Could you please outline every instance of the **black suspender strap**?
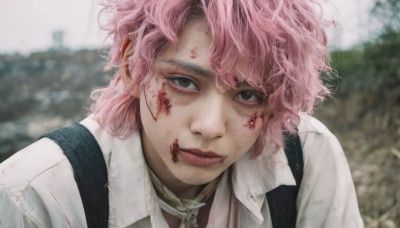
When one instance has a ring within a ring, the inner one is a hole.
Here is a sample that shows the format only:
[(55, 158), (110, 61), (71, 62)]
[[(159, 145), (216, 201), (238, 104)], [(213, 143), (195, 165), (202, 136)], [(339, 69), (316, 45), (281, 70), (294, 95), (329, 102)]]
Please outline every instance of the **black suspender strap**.
[(74, 177), (78, 187), (82, 201), (88, 226), (90, 228), (104, 228), (108, 226), (109, 207), (108, 194), (108, 183), (107, 168), (100, 148), (96, 140), (90, 132), (83, 125), (75, 124), (69, 127), (62, 128), (44, 135), (40, 138), (46, 137), (51, 139), (59, 145), (68, 159), (73, 169)]
[(296, 207), (296, 201), (300, 185), (302, 180), (303, 174), (304, 163), (302, 150), (299, 136), (297, 135), (285, 136), (285, 146), (284, 150), (288, 160), (289, 165), (296, 181), (296, 186), (281, 186), (267, 193), (267, 198), (271, 216), (272, 224), (274, 228), (294, 228), (296, 225), (297, 210)]

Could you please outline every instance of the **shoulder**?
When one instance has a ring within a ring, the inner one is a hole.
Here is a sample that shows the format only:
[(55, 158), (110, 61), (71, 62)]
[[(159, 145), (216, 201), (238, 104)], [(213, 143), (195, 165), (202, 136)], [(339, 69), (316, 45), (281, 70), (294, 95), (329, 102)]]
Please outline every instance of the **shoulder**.
[[(326, 194), (331, 192), (325, 189), (329, 186), (334, 189), (337, 181), (347, 180), (349, 184), (353, 185), (349, 165), (343, 150), (339, 142), (335, 136), (327, 127), (314, 117), (302, 115), (301, 123), (299, 126), (299, 132), (300, 140), (302, 145), (304, 161), (304, 175), (302, 183), (303, 187), (308, 186), (315, 186), (312, 188), (319, 188), (324, 189), (320, 194)], [(319, 183), (317, 187), (316, 183)]]
[(334, 155), (341, 156), (343, 153), (342, 147), (334, 134), (321, 122), (313, 116), (307, 115), (302, 113), (300, 116), (301, 120), (298, 127), (298, 131), (302, 146), (304, 155), (306, 160), (308, 155), (313, 156), (317, 156), (318, 154), (322, 154), (328, 152)]
[(362, 227), (362, 220), (359, 212), (355, 190), (349, 166), (341, 145), (335, 136), (325, 125), (315, 118), (301, 114), (301, 122), (298, 128), (300, 138), (303, 150), (304, 160), (304, 174), (302, 182), (300, 186), (299, 195), (297, 203), (299, 210), (298, 214), (297, 225), (301, 227)]
[(314, 117), (303, 114), (301, 116), (301, 122), (298, 128), (300, 139), (302, 145), (304, 160), (304, 171), (305, 175), (319, 175), (318, 173), (324, 172), (336, 177), (341, 173), (337, 170), (348, 170), (349, 168), (347, 160), (341, 145), (335, 135), (322, 123)]
[(39, 140), (18, 152), (7, 160), (0, 164), (0, 197), (2, 206), (0, 206), (0, 214), (7, 210), (6, 205), (13, 208), (15, 212), (19, 211), (34, 220), (41, 226), (49, 227), (56, 224), (60, 225), (70, 223), (75, 220), (82, 220), (82, 216), (78, 214), (82, 212), (84, 217), (83, 208), (80, 204), (80, 196), (73, 174), (72, 168), (69, 162), (58, 145), (49, 139), (44, 138)]
[(300, 113), (300, 123), (298, 127), (299, 134), (303, 136), (303, 137), (308, 134), (315, 134), (327, 137), (334, 137), (334, 136), (330, 130), (320, 121), (314, 117), (310, 115), (304, 114), (306, 113)]
[(69, 163), (59, 146), (49, 139), (44, 138), (37, 141), (18, 152), (11, 157), (0, 164), (0, 188), (6, 191), (11, 195), (17, 198), (21, 197), (27, 187), (36, 179), (54, 170), (56, 166), (58, 166)]

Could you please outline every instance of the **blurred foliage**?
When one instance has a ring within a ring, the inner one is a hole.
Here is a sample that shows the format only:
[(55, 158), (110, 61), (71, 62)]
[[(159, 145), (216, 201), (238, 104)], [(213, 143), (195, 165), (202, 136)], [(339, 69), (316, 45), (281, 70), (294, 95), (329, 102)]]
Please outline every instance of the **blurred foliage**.
[(374, 17), (383, 23), (382, 30), (376, 38), (360, 45), (347, 50), (335, 50), (331, 52), (331, 66), (336, 72), (338, 76), (327, 79), (327, 83), (332, 86), (336, 96), (342, 97), (357, 92), (369, 92), (376, 97), (376, 100), (389, 99), (389, 103), (399, 103), (400, 91), (400, 1), (396, 0), (377, 0), (375, 6), (371, 11)]
[(383, 24), (385, 29), (392, 29), (396, 31), (400, 31), (400, 1), (398, 0), (376, 0), (373, 8), (370, 12)]

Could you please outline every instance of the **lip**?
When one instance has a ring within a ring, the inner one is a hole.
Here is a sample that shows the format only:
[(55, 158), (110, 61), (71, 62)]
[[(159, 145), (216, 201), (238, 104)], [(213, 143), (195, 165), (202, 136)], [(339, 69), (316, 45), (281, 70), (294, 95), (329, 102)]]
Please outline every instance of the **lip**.
[(180, 148), (179, 150), (180, 150), (179, 156), (181, 156), (183, 160), (190, 164), (200, 166), (210, 166), (216, 164), (222, 163), (226, 157), (211, 151), (205, 151), (198, 149), (184, 149)]

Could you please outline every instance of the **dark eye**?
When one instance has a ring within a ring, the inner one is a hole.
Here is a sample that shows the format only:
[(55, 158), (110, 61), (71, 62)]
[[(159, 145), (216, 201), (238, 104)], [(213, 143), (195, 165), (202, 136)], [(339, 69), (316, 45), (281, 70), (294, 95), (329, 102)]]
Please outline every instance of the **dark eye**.
[(241, 99), (245, 100), (249, 100), (254, 99), (256, 98), (253, 92), (249, 91), (245, 91), (240, 93), (239, 92), (239, 97), (240, 95)]
[(197, 85), (190, 79), (183, 77), (173, 77), (175, 78), (170, 78), (167, 80), (171, 81), (174, 86), (180, 88), (187, 90), (194, 90), (198, 91), (199, 89)]
[(258, 92), (254, 91), (241, 91), (236, 95), (235, 99), (239, 101), (244, 103), (255, 104), (261, 104), (265, 102), (265, 96)]
[(192, 81), (186, 78), (178, 78), (174, 80), (175, 83), (181, 86), (186, 88), (191, 86), (192, 83), (193, 85)]

